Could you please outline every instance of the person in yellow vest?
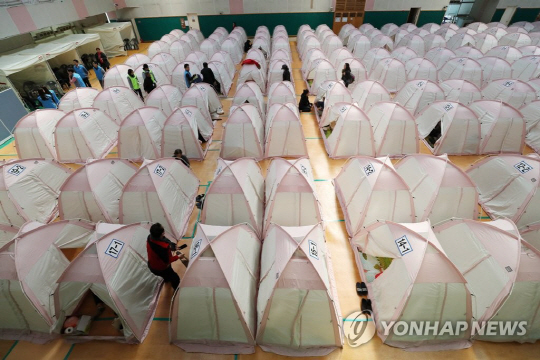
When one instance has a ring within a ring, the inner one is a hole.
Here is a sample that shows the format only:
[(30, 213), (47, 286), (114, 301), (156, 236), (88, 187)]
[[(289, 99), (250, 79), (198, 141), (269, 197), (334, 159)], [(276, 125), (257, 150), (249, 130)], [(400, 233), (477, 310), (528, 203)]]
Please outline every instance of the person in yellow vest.
[(143, 64), (143, 87), (145, 91), (149, 95), (151, 91), (157, 87), (156, 82), (157, 84), (154, 74), (149, 68), (147, 64)]
[(141, 99), (144, 103), (144, 98), (141, 89), (139, 81), (137, 77), (134, 73), (133, 69), (129, 69), (127, 78), (130, 86), (133, 91), (140, 96)]

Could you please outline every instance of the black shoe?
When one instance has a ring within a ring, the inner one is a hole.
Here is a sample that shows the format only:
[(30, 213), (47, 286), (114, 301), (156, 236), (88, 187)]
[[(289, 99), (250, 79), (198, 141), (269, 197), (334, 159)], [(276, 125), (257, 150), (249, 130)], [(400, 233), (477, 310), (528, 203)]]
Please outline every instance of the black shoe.
[(364, 282), (360, 282), (356, 284), (356, 290), (358, 295), (361, 296), (367, 296), (368, 294), (368, 290), (366, 285)]
[(365, 313), (368, 309), (367, 299), (366, 298), (362, 298), (361, 301), (361, 309), (362, 313)]
[(370, 299), (368, 299), (366, 300), (367, 310), (372, 311), (372, 303)]

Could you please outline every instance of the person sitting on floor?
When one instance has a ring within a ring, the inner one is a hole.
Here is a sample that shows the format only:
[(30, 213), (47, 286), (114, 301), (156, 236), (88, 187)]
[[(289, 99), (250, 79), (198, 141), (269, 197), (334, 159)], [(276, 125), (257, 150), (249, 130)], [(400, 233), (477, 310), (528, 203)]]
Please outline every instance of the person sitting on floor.
[(250, 40), (247, 40), (244, 45), (244, 52), (246, 53), (251, 49), (252, 45)]
[(174, 152), (174, 153), (173, 157), (178, 160), (183, 162), (188, 168), (190, 167), (190, 163), (188, 158), (184, 155), (181, 149), (176, 149)]
[(312, 103), (310, 103), (308, 96), (309, 91), (306, 89), (304, 89), (299, 102), (299, 111), (302, 112), (311, 112), (312, 106), (313, 106)]
[(291, 81), (291, 74), (287, 65), (283, 64), (281, 69), (283, 70), (282, 81)]

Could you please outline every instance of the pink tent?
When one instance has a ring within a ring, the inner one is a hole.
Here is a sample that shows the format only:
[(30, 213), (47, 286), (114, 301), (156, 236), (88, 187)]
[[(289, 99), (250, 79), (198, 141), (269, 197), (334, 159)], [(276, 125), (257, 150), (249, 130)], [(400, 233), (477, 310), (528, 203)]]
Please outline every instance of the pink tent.
[(410, 60), (419, 56), (415, 51), (407, 47), (402, 46), (397, 48), (391, 53), (391, 57), (399, 60), (404, 63), (405, 63)]
[(438, 100), (444, 100), (445, 96), (444, 92), (440, 86), (435, 82), (423, 80), (410, 80), (402, 87), (392, 100), (404, 107), (413, 114), (416, 115), (425, 107)]
[(438, 73), (438, 77), (440, 82), (451, 79), (456, 79), (467, 80), (475, 84), (476, 86), (481, 87), (483, 79), (482, 67), (478, 62), (472, 59), (468, 58), (454, 58), (447, 61), (446, 64), (441, 67)]
[(466, 33), (458, 33), (454, 35), (448, 40), (447, 41), (447, 47), (452, 50), (454, 51), (458, 48), (465, 46), (475, 47), (476, 45), (475, 41), (472, 35), (470, 35)]
[[(156, 80), (157, 86), (165, 85), (167, 84), (171, 84), (171, 78), (159, 65), (152, 63), (147, 63), (149, 70), (153, 73)], [(143, 65), (142, 65), (135, 69), (135, 74), (139, 80), (141, 85), (141, 89), (143, 89)], [(171, 66), (174, 60), (171, 56), (170, 61), (168, 66)]]
[[(241, 84), (237, 87), (235, 95), (233, 99), (232, 105), (240, 106), (246, 102), (246, 101), (256, 107), (261, 115), (262, 116), (266, 113), (265, 102), (261, 90), (255, 83), (251, 82), (247, 82)], [(231, 114), (233, 109), (231, 107)]]
[(272, 55), (278, 50), (283, 50), (287, 52), (290, 52), (290, 48), (289, 41), (288, 37), (274, 37), (272, 43)]
[(418, 28), (417, 27), (415, 24), (409, 23), (405, 23), (400, 26), (401, 30), (402, 29), (409, 32), (409, 33), (414, 30)]
[(525, 58), (525, 56), (534, 55), (540, 55), (540, 47), (536, 45), (530, 45), (528, 46), (523, 46), (518, 49), (522, 52), (522, 53)]
[(416, 222), (425, 221), (429, 219), (431, 223), (436, 224), (447, 219), (462, 218), (477, 220), (478, 214), (478, 193), (474, 184), (464, 171), (450, 161), (446, 155), (436, 156), (421, 154), (407, 156), (399, 161), (395, 166), (397, 172), (407, 184), (411, 191), (415, 208)]
[(473, 29), (472, 29), (468, 27), (462, 27), (455, 31), (459, 34), (467, 34), (473, 36), (479, 33)]
[(445, 39), (441, 36), (436, 34), (429, 34), (424, 37), (424, 45), (425, 55), (429, 51), (434, 48), (446, 48), (446, 43)]
[[(159, 53), (152, 57), (151, 61), (146, 64), (148, 64), (151, 62), (157, 66), (170, 78), (174, 69), (178, 64), (177, 60), (169, 53)], [(159, 84), (162, 85), (164, 84)]]
[(290, 53), (283, 49), (278, 49), (273, 51), (271, 56), (270, 58), (270, 62), (274, 61), (275, 60), (286, 60), (290, 62), (291, 60), (292, 55)]
[(218, 51), (220, 52), (216, 52), (211, 58), (210, 61), (218, 61), (224, 64), (229, 74), (231, 79), (233, 79), (235, 74), (236, 70), (234, 63), (232, 59), (228, 53), (224, 51)]
[(206, 55), (207, 59), (209, 59), (217, 52), (221, 49), (221, 46), (219, 42), (210, 38), (209, 38), (200, 43), (200, 48), (201, 52), (202, 52)]
[(336, 74), (339, 80), (342, 75), (341, 71), (345, 66), (346, 63), (350, 65), (351, 73), (355, 78), (353, 83), (349, 85), (352, 89), (358, 83), (367, 79), (367, 73), (365, 68), (363, 64), (359, 59), (351, 58), (341, 59), (336, 68)]
[(372, 48), (383, 48), (387, 50), (388, 51), (392, 51), (394, 47), (394, 43), (392, 39), (388, 36), (381, 33), (381, 34), (377, 35), (371, 39), (370, 43)]
[[(379, 62), (383, 59), (390, 57), (390, 53), (386, 50), (381, 48), (374, 48), (369, 50), (368, 50), (362, 60), (362, 61), (369, 75), (373, 69), (376, 65)], [(356, 54), (355, 52), (355, 56), (357, 56)]]
[(481, 22), (474, 22), (467, 25), (467, 28), (471, 29), (477, 32), (477, 33), (481, 33), (488, 29), (488, 27), (485, 23)]
[(302, 62), (302, 64), (301, 71), (303, 76), (305, 77), (307, 73), (312, 67), (313, 63), (319, 59), (323, 59), (328, 60), (325, 54), (318, 48), (312, 48), (308, 53), (306, 57), (306, 60)]
[(400, 61), (396, 59), (391, 58), (387, 58), (377, 63), (370, 73), (369, 78), (371, 80), (375, 80), (383, 84), (391, 93), (396, 92), (404, 85), (407, 80), (405, 65)]
[(174, 29), (172, 30), (171, 30), (170, 34), (174, 36), (174, 37), (178, 39), (185, 33), (182, 30), (178, 29)]
[(336, 50), (344, 46), (343, 45), (343, 44), (339, 37), (332, 35), (333, 36), (328, 36), (322, 43), (321, 47), (323, 51), (328, 56), (329, 56)]
[(486, 86), (490, 82), (494, 80), (503, 79), (512, 77), (512, 69), (510, 64), (505, 60), (496, 57), (490, 56), (486, 56), (477, 60), (481, 66), (483, 71), (483, 86)]
[(220, 157), (227, 160), (234, 160), (243, 157), (253, 157), (261, 160), (264, 156), (263, 150), (264, 136), (264, 122), (258, 108), (254, 105), (247, 103), (235, 107), (224, 126)]
[(157, 108), (153, 107), (144, 107), (134, 111), (124, 119), (120, 126), (118, 133), (118, 157), (128, 159), (135, 161), (142, 161), (145, 159), (157, 159), (161, 157), (162, 132), (166, 119), (166, 115)]
[[(418, 35), (422, 38), (424, 38), (426, 36), (431, 34), (431, 32), (425, 29), (421, 28), (417, 28), (410, 32), (410, 34)], [(439, 29), (437, 28), (437, 29), (433, 31), (433, 33), (437, 30)], [(439, 26), (440, 29), (440, 26), (438, 25), (436, 26)], [(434, 23), (433, 25), (435, 25)]]
[(354, 101), (361, 109), (365, 111), (369, 109), (374, 103), (381, 101), (390, 101), (391, 97), (390, 93), (383, 84), (376, 81), (370, 80), (367, 80), (357, 83), (351, 93), (351, 95)]
[(540, 74), (540, 57), (536, 55), (532, 55), (528, 56), (525, 56), (520, 59), (516, 60), (512, 65), (512, 73), (511, 78), (520, 80), (526, 82), (531, 79), (539, 78)]
[(438, 69), (442, 68), (449, 60), (456, 57), (455, 53), (451, 50), (444, 47), (439, 47), (435, 48), (430, 49), (432, 50), (427, 51), (424, 57), (432, 62), (436, 65)]
[(154, 41), (148, 48), (148, 57), (152, 58), (154, 56), (159, 53), (164, 52), (169, 52), (170, 47), (172, 43), (168, 43), (164, 41)]
[[(0, 224), (0, 248), (1, 248), (15, 238), (15, 237), (19, 231), (19, 228), (13, 225), (4, 224)], [(0, 255), (0, 259), (1, 257), (3, 255)]]
[(523, 56), (523, 55), (520, 50), (515, 47), (505, 45), (507, 46), (497, 46), (489, 50), (486, 54), (486, 56), (494, 56), (503, 59), (507, 61), (511, 64), (515, 61)]
[(188, 89), (185, 79), (185, 72), (184, 65), (190, 65), (190, 71), (192, 74), (200, 74), (201, 68), (195, 63), (185, 60), (178, 64), (174, 69), (171, 75), (171, 84), (177, 88), (182, 94), (186, 93)]
[(180, 40), (187, 42), (193, 51), (199, 50), (199, 44), (196, 38), (192, 34), (186, 33), (180, 37)]
[(484, 31), (484, 33), (486, 33), (490, 34), (494, 36), (499, 40), (508, 33), (505, 29), (498, 27), (491, 27)]
[(455, 31), (457, 31), (459, 28), (456, 24), (452, 23), (443, 23), (440, 28), (441, 29), (451, 29)]
[(167, 43), (170, 44), (176, 40), (177, 38), (177, 37), (171, 34), (166, 34), (162, 36), (159, 41), (162, 41)]
[(379, 102), (370, 107), (366, 112), (373, 128), (373, 135), (376, 151), (376, 156), (400, 156), (406, 154), (413, 154), (419, 152), (419, 139), (414, 117), (409, 111), (397, 103), (391, 102)]
[(192, 50), (189, 44), (185, 41), (181, 40), (176, 40), (178, 41), (173, 42), (170, 47), (169, 52), (178, 63), (180, 63), (184, 61), (186, 57)]
[(352, 58), (353, 56), (351, 52), (345, 47), (344, 47), (337, 49), (329, 55), (329, 60), (333, 65), (337, 67), (341, 60), (348, 58)]
[[(366, 114), (357, 106), (351, 103), (341, 102), (337, 102), (333, 106), (325, 108), (320, 124), (321, 134), (328, 154), (332, 159), (347, 158), (358, 155), (375, 156), (375, 147), (372, 128), (370, 121)], [(327, 137), (326, 132), (331, 128), (331, 132)]]
[(56, 158), (56, 150), (54, 147), (54, 131), (58, 122), (65, 114), (63, 111), (52, 109), (39, 109), (21, 118), (17, 123), (14, 128), (15, 147), (19, 158), (22, 159), (38, 157), (47, 158)]
[(297, 105), (294, 101), (293, 103), (276, 103), (268, 107), (267, 115), (265, 123), (265, 146), (264, 157), (299, 157), (308, 156), (308, 153)]
[(294, 86), (290, 82), (284, 81), (279, 81), (281, 82), (276, 82), (271, 85), (268, 94), (268, 108), (274, 104), (292, 103), (296, 103), (296, 98)]
[[(316, 101), (324, 101), (324, 107), (328, 108), (332, 106), (337, 102), (345, 102), (352, 103), (353, 101), (351, 94), (347, 87), (340, 81), (326, 81), (320, 85), (316, 95)], [(316, 113), (317, 120), (321, 123), (321, 119), (317, 110)]]
[(234, 64), (239, 64), (242, 58), (242, 52), (240, 47), (240, 43), (238, 43), (238, 41), (233, 38), (230, 37), (230, 36), (226, 38), (222, 44), (221, 49), (229, 54)]
[(333, 65), (328, 61), (324, 59), (319, 59), (312, 63), (312, 66), (305, 75), (305, 79), (311, 94), (314, 94), (319, 88), (322, 83), (328, 80), (337, 80), (336, 71)]
[(266, 92), (266, 72), (262, 67), (258, 67), (254, 64), (245, 64), (241, 67), (237, 81), (237, 84), (241, 84), (247, 82), (252, 82), (256, 84), (261, 90), (263, 94)]
[(321, 44), (318, 39), (314, 36), (308, 36), (302, 43), (302, 47), (299, 54), (301, 59), (304, 60), (308, 59), (307, 55), (310, 49), (314, 48), (321, 49), (322, 52)]
[[(104, 90), (111, 87), (124, 86), (129, 88), (131, 86), (128, 82), (127, 75), (128, 77), (128, 70), (132, 68), (127, 65), (120, 64), (112, 67), (106, 72), (104, 78), (103, 77), (104, 83)], [(142, 78), (139, 77), (139, 81), (142, 87)]]
[(402, 28), (398, 28), (390, 32), (389, 36), (394, 40), (394, 44), (398, 44), (404, 37), (410, 34), (410, 33), (405, 30), (401, 29)]
[(446, 97), (446, 100), (460, 103), (466, 105), (468, 105), (474, 101), (482, 98), (481, 90), (474, 84), (466, 80), (455, 79), (452, 79), (441, 82), (440, 85), (444, 92)]
[[(193, 105), (198, 107), (202, 113), (209, 112), (212, 119), (218, 119), (224, 114), (221, 103), (215, 91), (211, 85), (206, 83), (199, 83), (191, 86), (183, 95), (181, 106)], [(213, 130), (213, 124), (209, 124), (211, 128), (210, 134)]]
[(378, 220), (385, 219), (396, 221), (411, 222), (415, 221), (415, 214), (412, 196), (408, 186), (395, 170), (389, 158), (376, 158), (364, 156), (355, 156), (348, 160), (334, 180), (334, 184), (338, 200), (345, 217), (345, 221), (347, 232), (351, 237), (358, 233), (364, 227)]
[(143, 64), (150, 62), (150, 58), (146, 55), (144, 54), (136, 53), (127, 58), (123, 65), (126, 65), (130, 67), (130, 68), (134, 69)]
[(475, 47), (483, 53), (485, 54), (486, 53), (493, 48), (497, 46), (498, 46), (498, 40), (494, 35), (487, 33), (482, 33), (478, 34), (473, 36), (473, 37), (475, 41)]
[(182, 95), (180, 91), (175, 86), (171, 85), (163, 85), (154, 89), (147, 97), (145, 101), (147, 106), (156, 107), (162, 111), (168, 117), (176, 108), (180, 106)]
[(209, 61), (209, 59), (206, 55), (206, 54), (200, 51), (195, 50), (188, 54), (184, 60), (182, 61), (185, 62), (191, 62), (197, 64), (197, 65), (201, 70), (203, 67), (203, 63)]
[(175, 109), (167, 118), (163, 126), (161, 141), (161, 157), (168, 157), (173, 155), (176, 149), (182, 149), (184, 155), (190, 159), (203, 160), (211, 143), (211, 133), (209, 138), (205, 138), (207, 143), (204, 149), (199, 139), (199, 133), (201, 137), (203, 132), (199, 131), (199, 124), (211, 121), (209, 113), (203, 114), (196, 106), (184, 106)]
[(152, 223), (160, 222), (168, 232), (172, 233), (175, 238), (181, 238), (186, 231), (190, 216), (193, 210), (199, 187), (199, 181), (190, 169), (181, 161), (171, 158), (164, 158), (145, 162), (137, 172), (125, 185), (120, 200), (120, 223), (127, 224), (143, 221), (148, 221)]
[(477, 114), (467, 107), (457, 102), (443, 101), (436, 101), (425, 108), (416, 119), (419, 135), (434, 155), (440, 155), (444, 154), (455, 155), (480, 154), (481, 126)]
[(102, 111), (111, 117), (118, 125), (123, 121), (125, 117), (135, 110), (144, 106), (143, 102), (138, 95), (134, 93), (131, 89), (122, 86), (120, 87), (112, 87), (104, 90), (99, 93), (94, 100), (94, 107)]
[(220, 85), (220, 95), (227, 97), (232, 86), (233, 79), (230, 75), (224, 63), (216, 61), (209, 61), (208, 66), (212, 71), (216, 80)]
[(408, 80), (417, 80), (415, 79), (424, 80), (437, 81), (437, 67), (430, 61), (426, 59), (418, 57), (410, 60), (405, 63), (405, 67)]
[(522, 114), (517, 110), (511, 106), (500, 101), (488, 100), (480, 100), (472, 103), (470, 107), (478, 116), (481, 123), (482, 139), (480, 151), (485, 154), (496, 153), (521, 153), (522, 151), (525, 139), (525, 122)]
[(381, 32), (386, 35), (388, 35), (394, 30), (399, 29), (399, 28), (396, 24), (392, 23), (387, 23), (381, 27)]
[(477, 60), (483, 57), (484, 55), (481, 51), (471, 46), (463, 46), (461, 47), (454, 50), (454, 51), (457, 57), (465, 57)]
[(200, 222), (209, 225), (232, 226), (237, 224), (246, 223), (250, 225), (258, 234), (262, 234), (264, 206), (264, 178), (260, 168), (256, 160), (251, 158), (241, 158), (232, 162), (218, 158), (217, 165), (216, 174), (206, 193), (204, 205), (202, 210)]
[(359, 28), (360, 31), (364, 33), (365, 33), (370, 30), (374, 29), (374, 26), (368, 23), (363, 23), (365, 24), (362, 24)]
[(284, 226), (295, 226), (316, 225), (322, 221), (320, 205), (317, 197), (311, 165), (307, 158), (302, 158), (294, 160), (286, 160), (282, 158), (274, 158), (266, 172), (265, 191), (265, 202), (264, 227), (265, 231), (270, 227), (272, 223)]
[(536, 100), (529, 103), (521, 108), (520, 111), (522, 114), (526, 123), (526, 137), (525, 141), (532, 149), (538, 153), (540, 150), (540, 130), (537, 125), (540, 125), (540, 100)]
[(435, 33), (436, 31), (440, 29), (440, 25), (439, 24), (431, 23), (427, 23), (422, 26), (422, 30), (423, 29), (427, 31), (431, 34)]
[(513, 25), (505, 29), (509, 33), (519, 33), (528, 34), (529, 31), (524, 28), (520, 26), (516, 26), (515, 24), (511, 24)]
[(526, 34), (518, 32), (513, 32), (515, 33), (509, 33), (505, 35), (499, 39), (499, 45), (504, 46), (513, 46), (518, 48), (524, 46), (531, 45), (532, 42), (530, 37)]
[(424, 41), (422, 37), (418, 35), (413, 34), (409, 34), (401, 39), (396, 45), (396, 47), (407, 47), (413, 50), (417, 55), (418, 56), (423, 56), (425, 47)]
[(348, 47), (356, 58), (361, 59), (363, 59), (366, 54), (370, 50), (371, 46), (369, 38), (363, 35), (358, 35), (360, 36), (356, 36), (353, 38), (351, 37), (349, 41)]
[(99, 222), (118, 223), (119, 219), (119, 199), (121, 195), (123, 187), (128, 180), (135, 174), (138, 169), (136, 165), (127, 160), (121, 159), (102, 159), (98, 160), (91, 160), (71, 174), (60, 188), (60, 195), (58, 201), (59, 213), (60, 219), (85, 219), (96, 223)]
[(61, 186), (71, 173), (70, 169), (53, 160), (47, 159), (35, 159), (15, 160), (4, 163), (0, 168), (2, 172), (0, 191), (0, 223), (20, 226), (29, 221), (37, 221), (45, 224), (52, 221), (58, 216), (58, 198)]
[(60, 100), (58, 107), (58, 109), (67, 112), (81, 108), (92, 107), (94, 100), (99, 93), (98, 89), (91, 88), (85, 87), (87, 88), (76, 88), (66, 93)]
[[(60, 325), (82, 304), (87, 296), (94, 294), (114, 311), (122, 326), (122, 335), (96, 336), (63, 335), (71, 341), (109, 340), (133, 344), (141, 343), (148, 334), (156, 309), (163, 280), (152, 274), (148, 268), (147, 261), (146, 241), (151, 223), (135, 223), (130, 225), (98, 224), (91, 240), (86, 247), (65, 269), (53, 285), (56, 290), (52, 299), (56, 310), (54, 314)], [(165, 233), (166, 238), (174, 239), (169, 233)]]
[(22, 229), (18, 236), (0, 248), (0, 281), (2, 285), (2, 302), (5, 307), (0, 325), (0, 339), (23, 340), (43, 344), (58, 337), (57, 321), (54, 303), (51, 298), (56, 287), (56, 282), (67, 267), (69, 263), (61, 249), (84, 247), (91, 238), (94, 232), (94, 225), (82, 220), (67, 220), (45, 225), (38, 223), (30, 223)]
[(444, 38), (445, 42), (448, 43), (448, 42), (453, 36), (457, 34), (456, 30), (448, 28), (444, 28), (442, 27), (433, 34), (435, 34), (440, 36)]
[(55, 127), (54, 138), (57, 160), (64, 163), (83, 163), (90, 158), (96, 159), (105, 158), (116, 144), (118, 137), (118, 131), (119, 127), (117, 123), (105, 113), (95, 108), (83, 108), (69, 113), (59, 120)]
[(522, 81), (511, 79), (499, 79), (491, 82), (482, 89), (482, 95), (485, 99), (494, 100), (499, 100), (507, 103), (515, 108), (519, 108), (537, 99), (536, 91), (533, 87)]

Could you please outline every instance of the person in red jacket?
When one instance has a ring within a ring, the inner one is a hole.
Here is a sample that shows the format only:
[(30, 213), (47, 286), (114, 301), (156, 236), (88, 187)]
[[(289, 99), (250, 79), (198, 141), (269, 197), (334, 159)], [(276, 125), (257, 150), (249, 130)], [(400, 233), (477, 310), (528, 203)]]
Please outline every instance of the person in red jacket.
[(170, 282), (175, 291), (178, 287), (180, 282), (180, 278), (176, 272), (172, 268), (171, 264), (184, 256), (179, 251), (177, 252), (175, 243), (165, 237), (165, 231), (163, 227), (160, 223), (156, 223), (151, 226), (149, 235), (147, 239), (148, 267), (152, 273), (163, 278), (165, 282)]

